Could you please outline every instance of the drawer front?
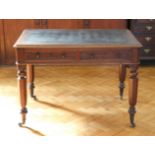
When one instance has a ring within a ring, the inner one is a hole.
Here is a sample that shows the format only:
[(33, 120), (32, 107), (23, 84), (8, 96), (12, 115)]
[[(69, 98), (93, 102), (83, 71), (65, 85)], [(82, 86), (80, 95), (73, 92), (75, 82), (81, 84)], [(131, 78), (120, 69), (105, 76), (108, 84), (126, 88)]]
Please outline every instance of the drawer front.
[(150, 58), (155, 58), (155, 46), (144, 46), (140, 51), (140, 57), (144, 59), (147, 58), (145, 59)]
[(153, 24), (143, 24), (139, 25), (132, 25), (132, 29), (131, 27), (132, 31), (132, 32), (137, 33), (149, 33), (150, 34), (155, 33), (155, 25)]
[(46, 49), (42, 50), (44, 49), (30, 50), (31, 49), (25, 51), (25, 60), (28, 61), (40, 61), (38, 62), (43, 61), (72, 61), (76, 60), (76, 51), (69, 49), (64, 50), (52, 49)]
[(80, 53), (80, 61), (87, 61), (96, 62), (94, 61), (98, 62), (100, 61), (107, 62), (105, 61), (110, 62), (120, 62), (118, 61), (125, 62), (132, 62), (134, 59), (134, 55), (131, 50), (123, 49), (117, 49), (119, 50), (113, 49), (88, 49), (86, 50), (82, 50)]
[(143, 35), (135, 35), (138, 40), (143, 44), (141, 45), (155, 45), (155, 35), (147, 34), (149, 35), (145, 34)]
[(53, 64), (79, 64), (98, 64), (111, 63), (115, 64), (122, 63), (139, 63), (139, 53), (137, 50), (122, 48), (115, 49), (111, 48), (102, 49), (98, 48), (93, 48), (89, 49), (87, 48), (81, 49), (77, 48), (79, 49), (33, 49), (28, 49), (24, 50), (24, 49), (18, 51), (17, 62), (20, 63), (40, 64), (44, 64), (48, 63)]

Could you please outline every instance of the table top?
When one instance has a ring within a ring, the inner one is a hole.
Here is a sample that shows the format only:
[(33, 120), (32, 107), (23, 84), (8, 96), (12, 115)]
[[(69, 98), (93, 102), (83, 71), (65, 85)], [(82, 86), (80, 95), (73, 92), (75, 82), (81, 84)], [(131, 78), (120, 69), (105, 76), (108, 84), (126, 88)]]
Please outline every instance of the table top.
[(70, 47), (81, 48), (86, 47), (91, 48), (95, 47), (99, 48), (106, 47), (119, 47), (134, 48), (138, 48), (142, 47), (141, 43), (139, 42), (129, 30), (125, 29), (79, 29), (75, 30), (63, 29), (27, 29), (22, 32), (22, 33), (17, 41), (14, 45), (15, 48), (61, 48)]

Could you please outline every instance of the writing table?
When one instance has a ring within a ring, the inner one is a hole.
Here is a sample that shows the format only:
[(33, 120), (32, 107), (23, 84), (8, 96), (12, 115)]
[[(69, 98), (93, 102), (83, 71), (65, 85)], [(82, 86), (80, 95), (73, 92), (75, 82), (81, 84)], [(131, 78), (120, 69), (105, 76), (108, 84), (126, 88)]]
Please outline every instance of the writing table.
[(139, 50), (142, 46), (136, 39), (133, 35), (129, 30), (119, 30), (97, 29), (81, 29), (77, 30), (61, 29), (29, 29), (23, 31), (19, 38), (14, 45), (14, 48), (16, 48), (16, 62), (18, 75), (20, 99), (22, 119), (21, 125), (25, 124), (26, 119), (27, 107), (27, 91), (26, 84), (29, 84), (30, 93), (31, 97), (36, 98), (34, 94), (34, 65), (46, 64), (55, 65), (103, 65), (108, 64), (119, 65), (120, 69), (119, 77), (120, 83), (120, 95), (122, 99), (123, 93), (126, 68), (129, 68), (130, 72), (129, 79), (129, 109), (130, 121), (131, 127), (135, 127), (134, 119), (135, 111), (136, 113), (135, 107), (137, 100), (138, 82), (138, 78), (139, 54)]

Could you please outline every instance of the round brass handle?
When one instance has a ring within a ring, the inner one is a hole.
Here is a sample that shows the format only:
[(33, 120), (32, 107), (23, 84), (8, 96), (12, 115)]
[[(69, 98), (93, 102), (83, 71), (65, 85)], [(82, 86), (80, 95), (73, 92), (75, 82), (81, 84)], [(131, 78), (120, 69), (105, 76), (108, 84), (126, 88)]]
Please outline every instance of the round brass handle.
[(38, 52), (36, 52), (36, 55), (35, 55), (38, 60), (40, 57), (40, 53)]
[(152, 37), (145, 37), (145, 40), (148, 42), (152, 40)]
[(148, 31), (152, 30), (153, 26), (147, 25), (146, 28)]
[(151, 49), (147, 48), (143, 50), (145, 51), (144, 52), (147, 54), (151, 52)]

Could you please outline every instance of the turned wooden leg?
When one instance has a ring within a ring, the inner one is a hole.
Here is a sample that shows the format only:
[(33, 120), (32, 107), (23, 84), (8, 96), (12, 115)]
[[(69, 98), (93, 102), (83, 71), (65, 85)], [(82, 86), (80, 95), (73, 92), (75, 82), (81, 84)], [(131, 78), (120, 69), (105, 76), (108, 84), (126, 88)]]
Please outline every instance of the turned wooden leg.
[(34, 65), (28, 64), (27, 67), (27, 76), (28, 86), (30, 94), (31, 97), (36, 100), (36, 96), (34, 94), (34, 87), (35, 89), (34, 82), (34, 77), (35, 79), (34, 74)]
[(125, 86), (124, 82), (126, 77), (126, 65), (120, 65), (119, 68), (119, 77), (120, 85), (119, 83), (120, 95), (120, 99), (123, 99), (123, 95)]
[(19, 88), (20, 100), (21, 108), (22, 122), (18, 124), (21, 126), (24, 124), (25, 124), (26, 120), (26, 116), (27, 110), (26, 106), (27, 102), (27, 98), (26, 83), (26, 65), (17, 64), (19, 65), (17, 65), (18, 73), (18, 82)]
[(129, 110), (130, 120), (131, 127), (135, 127), (134, 117), (136, 112), (136, 108), (135, 107), (137, 100), (138, 84), (138, 76), (137, 78), (138, 72), (137, 73), (138, 69), (138, 65), (131, 65), (129, 66), (130, 72), (130, 74), (129, 79), (130, 77), (129, 81), (130, 79), (129, 84), (129, 102), (130, 106)]

